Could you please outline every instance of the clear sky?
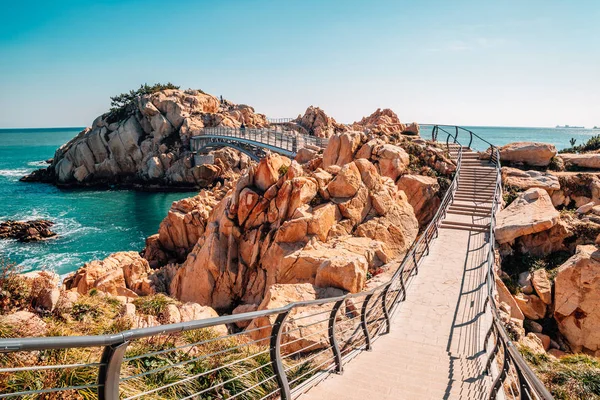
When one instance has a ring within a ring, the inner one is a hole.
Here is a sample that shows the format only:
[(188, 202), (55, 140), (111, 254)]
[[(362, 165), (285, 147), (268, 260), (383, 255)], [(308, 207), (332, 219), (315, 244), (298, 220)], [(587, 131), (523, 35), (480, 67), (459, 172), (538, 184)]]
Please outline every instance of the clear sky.
[(558, 124), (600, 126), (600, 0), (559, 1), (549, 0), (462, 1), (458, 0), (388, 1), (321, 0), (121, 1), (5, 1), (0, 14), (0, 127), (85, 126), (109, 107), (109, 96), (138, 87), (141, 83), (172, 82), (186, 88), (199, 88), (239, 103), (249, 104), (271, 117), (298, 116), (309, 104), (319, 106), (339, 121), (348, 123), (385, 106), (393, 109), (403, 121), (470, 125), (551, 126)]

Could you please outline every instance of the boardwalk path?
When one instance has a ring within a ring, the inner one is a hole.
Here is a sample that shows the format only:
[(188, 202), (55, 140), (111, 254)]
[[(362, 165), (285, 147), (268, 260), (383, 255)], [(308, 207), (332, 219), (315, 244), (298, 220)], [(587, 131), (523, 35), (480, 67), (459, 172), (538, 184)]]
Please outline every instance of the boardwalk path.
[(492, 193), (489, 189), (494, 187), (495, 173), (488, 163), (477, 160), (475, 154), (465, 149), (457, 194), (439, 232), (439, 237), (432, 242), (430, 253), (421, 263), (418, 275), (411, 281), (406, 301), (401, 304), (392, 322), (391, 333), (383, 336), (374, 343), (372, 351), (363, 353), (346, 365), (342, 375), (333, 375), (298, 398), (302, 400), (346, 399), (350, 400), (447, 399), (486, 399), (491, 380), (484, 372), (485, 364), (484, 338), (492, 320), (491, 314), (483, 312), (486, 293), (485, 280), (488, 245), (485, 228), (489, 223)]

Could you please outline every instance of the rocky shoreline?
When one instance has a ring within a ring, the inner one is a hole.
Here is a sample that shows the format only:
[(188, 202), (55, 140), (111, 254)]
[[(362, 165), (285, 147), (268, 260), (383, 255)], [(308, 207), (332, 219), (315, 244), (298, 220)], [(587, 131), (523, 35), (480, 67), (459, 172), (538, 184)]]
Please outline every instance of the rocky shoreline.
[(55, 237), (58, 235), (50, 229), (55, 224), (51, 221), (39, 219), (38, 220), (24, 221), (19, 221), (7, 220), (0, 223), (0, 239), (14, 239), (23, 242), (33, 242), (40, 241)]

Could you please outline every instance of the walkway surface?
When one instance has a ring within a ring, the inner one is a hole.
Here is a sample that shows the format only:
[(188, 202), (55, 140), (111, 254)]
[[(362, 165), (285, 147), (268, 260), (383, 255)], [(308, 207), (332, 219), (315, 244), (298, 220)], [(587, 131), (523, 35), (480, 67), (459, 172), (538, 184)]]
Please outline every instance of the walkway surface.
[(479, 161), (472, 152), (465, 152), (455, 200), (442, 224), (438, 238), (432, 242), (429, 255), (422, 260), (418, 274), (411, 280), (405, 302), (401, 303), (392, 321), (391, 332), (374, 342), (372, 351), (362, 353), (345, 365), (343, 375), (332, 375), (300, 397), (301, 400), (345, 399), (350, 400), (447, 399), (486, 399), (492, 379), (484, 373), (486, 357), (483, 340), (492, 321), (491, 313), (483, 313), (486, 294), (485, 280), (488, 245), (487, 240), (490, 208), (495, 175), (488, 163)]

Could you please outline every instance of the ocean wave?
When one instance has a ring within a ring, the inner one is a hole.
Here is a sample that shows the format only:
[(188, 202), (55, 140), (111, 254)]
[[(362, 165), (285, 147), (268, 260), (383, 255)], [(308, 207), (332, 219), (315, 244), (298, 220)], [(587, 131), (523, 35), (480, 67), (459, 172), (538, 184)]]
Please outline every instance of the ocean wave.
[(49, 164), (44, 160), (40, 160), (42, 161), (36, 161), (28, 162), (27, 165), (34, 167), (47, 167)]
[(3, 176), (9, 178), (20, 178), (27, 174), (31, 172), (31, 169), (19, 168), (15, 169), (0, 169), (0, 176)]

